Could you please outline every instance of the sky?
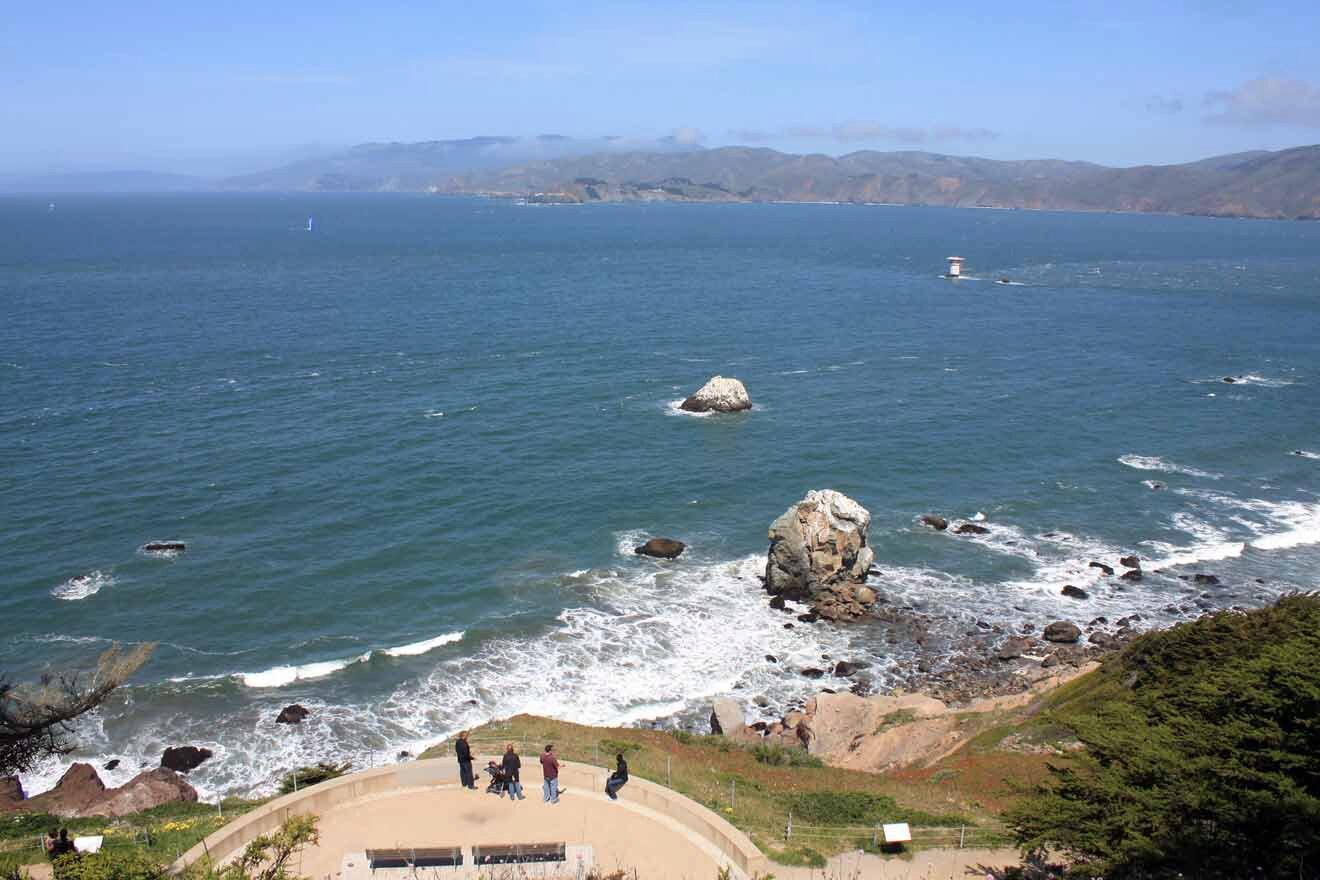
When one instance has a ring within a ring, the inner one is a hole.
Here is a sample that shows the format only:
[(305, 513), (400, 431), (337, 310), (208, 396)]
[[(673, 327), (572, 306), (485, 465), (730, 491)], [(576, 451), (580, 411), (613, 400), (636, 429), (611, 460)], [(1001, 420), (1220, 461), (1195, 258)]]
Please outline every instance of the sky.
[(1320, 143), (1320, 1), (1023, 2), (613, 3), (522, 0), (452, 3), (227, 0), (221, 3), (4, 0), (0, 44), (0, 173), (149, 169), (211, 175), (257, 170), (292, 159), (368, 141), (419, 141), (487, 135), (655, 138), (667, 136), (708, 147), (738, 144), (838, 155), (861, 149), (913, 149), (996, 158), (1066, 158), (1118, 165), (1175, 163), (1231, 152)]

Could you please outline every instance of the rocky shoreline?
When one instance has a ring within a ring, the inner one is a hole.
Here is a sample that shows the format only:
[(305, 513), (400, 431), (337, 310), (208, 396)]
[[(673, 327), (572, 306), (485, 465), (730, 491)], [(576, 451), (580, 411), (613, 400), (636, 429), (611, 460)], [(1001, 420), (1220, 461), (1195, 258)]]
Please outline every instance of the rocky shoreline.
[[(1098, 615), (1085, 622), (1047, 618), (1010, 630), (1001, 624), (929, 614), (887, 593), (867, 540), (870, 513), (854, 500), (829, 489), (810, 492), (770, 525), (766, 570), (762, 582), (771, 606), (793, 617), (784, 626), (812, 625), (824, 620), (841, 625), (869, 627), (879, 642), (907, 655), (878, 680), (867, 660), (821, 656), (821, 666), (783, 667), (786, 674), (810, 680), (827, 679), (830, 683), (813, 698), (792, 702), (781, 716), (739, 726), (728, 702), (718, 700), (712, 728), (745, 728), (737, 736), (763, 739), (786, 745), (807, 745), (795, 739), (803, 717), (819, 698), (842, 693), (874, 699), (884, 694), (939, 702), (944, 707), (957, 708), (1034, 691), (1044, 684), (1074, 675), (1121, 648), (1142, 631), (1143, 616), (1135, 612), (1113, 620)], [(1133, 583), (1144, 577), (1139, 556), (1125, 555), (1111, 564), (1095, 560), (1088, 565), (1106, 577)], [(917, 521), (935, 530), (974, 536), (988, 533), (987, 527), (971, 521), (953, 526), (942, 516), (927, 513)], [(1219, 583), (1213, 574), (1182, 575), (1190, 586), (1203, 587)], [(1081, 600), (1089, 597), (1085, 589), (1063, 583), (1060, 595)], [(760, 696), (752, 698), (752, 714), (769, 708), (769, 702)], [(767, 654), (767, 663), (779, 661)]]

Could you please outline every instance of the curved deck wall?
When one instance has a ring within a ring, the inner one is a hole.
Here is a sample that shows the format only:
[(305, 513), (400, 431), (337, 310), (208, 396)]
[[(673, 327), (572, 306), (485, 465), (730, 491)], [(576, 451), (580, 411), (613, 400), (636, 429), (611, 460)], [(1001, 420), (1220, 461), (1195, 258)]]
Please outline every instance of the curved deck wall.
[[(230, 822), (187, 851), (170, 868), (174, 873), (207, 855), (217, 862), (225, 862), (239, 853), (256, 837), (276, 831), (289, 815), (322, 814), (360, 800), (434, 787), (459, 785), (457, 767), (452, 757), (417, 761), (363, 771), (322, 783), (272, 801)], [(667, 817), (717, 849), (733, 865), (747, 877), (768, 871), (769, 862), (746, 835), (711, 810), (666, 787), (634, 776), (620, 793), (620, 798), (661, 816)], [(560, 778), (567, 789), (584, 788), (603, 793), (608, 770), (574, 762), (561, 762)], [(477, 767), (485, 762), (484, 756), (477, 761)]]

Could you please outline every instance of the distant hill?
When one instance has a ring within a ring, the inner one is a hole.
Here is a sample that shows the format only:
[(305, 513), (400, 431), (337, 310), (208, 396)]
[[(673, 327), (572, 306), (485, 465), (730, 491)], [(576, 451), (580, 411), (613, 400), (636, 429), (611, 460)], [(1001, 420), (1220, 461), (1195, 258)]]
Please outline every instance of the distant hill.
[(39, 175), (30, 177), (0, 178), (0, 192), (53, 194), (86, 193), (147, 193), (207, 191), (214, 186), (204, 179), (190, 176), (148, 171), (113, 171)]
[(642, 142), (610, 137), (583, 139), (547, 133), (534, 137), (487, 136), (413, 143), (367, 143), (332, 155), (299, 161), (267, 171), (228, 178), (220, 182), (220, 188), (241, 191), (427, 191), (454, 176), (483, 172), (531, 161), (544, 161), (626, 149), (642, 149), (655, 153), (697, 149), (668, 138)]
[(631, 153), (598, 155), (530, 163), (506, 169), (455, 176), (437, 186), (442, 192), (518, 194), (549, 201), (683, 200), (690, 201), (813, 201), (942, 205), (946, 206), (1174, 213), (1243, 217), (1320, 219), (1320, 148), (1320, 144), (1274, 152), (1260, 151), (1223, 156), (1177, 165), (1112, 168), (1089, 163), (1054, 160), (1003, 161), (917, 152), (860, 151), (836, 158), (820, 154), (793, 155), (762, 148), (731, 147), (680, 154)]

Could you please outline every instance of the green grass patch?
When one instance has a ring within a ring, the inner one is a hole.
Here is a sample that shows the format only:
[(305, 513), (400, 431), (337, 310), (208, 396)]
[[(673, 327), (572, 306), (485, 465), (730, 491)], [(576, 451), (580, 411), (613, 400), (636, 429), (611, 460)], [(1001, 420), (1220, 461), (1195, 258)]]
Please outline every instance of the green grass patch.
[(764, 847), (763, 850), (768, 858), (777, 863), (786, 866), (816, 868), (823, 868), (826, 864), (826, 857), (816, 850), (806, 846), (792, 846), (782, 849), (778, 849), (771, 847)]
[(640, 752), (644, 747), (641, 743), (607, 738), (599, 741), (599, 746), (602, 754), (614, 755), (622, 753), (626, 756), (631, 752)]
[(824, 762), (816, 756), (811, 755), (804, 750), (795, 748), (787, 748), (777, 745), (758, 744), (752, 747), (751, 751), (754, 758), (758, 763), (776, 767), (802, 767), (819, 768), (824, 767)]
[(971, 824), (967, 818), (959, 814), (939, 814), (900, 805), (890, 796), (864, 791), (807, 791), (788, 796), (787, 802), (795, 821), (810, 824), (834, 826), (847, 825), (875, 825), (885, 823), (906, 822), (914, 826), (943, 826)]

